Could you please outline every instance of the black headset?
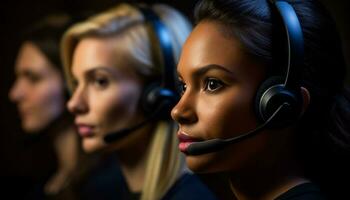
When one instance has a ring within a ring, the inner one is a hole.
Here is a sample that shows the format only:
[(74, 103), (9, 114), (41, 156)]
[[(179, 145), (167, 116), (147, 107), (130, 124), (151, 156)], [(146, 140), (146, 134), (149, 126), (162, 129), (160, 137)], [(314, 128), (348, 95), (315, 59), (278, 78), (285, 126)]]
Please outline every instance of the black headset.
[[(170, 115), (171, 109), (175, 106), (179, 99), (179, 95), (176, 89), (176, 84), (175, 73), (176, 65), (174, 59), (173, 48), (172, 44), (171, 33), (165, 25), (161, 20), (159, 16), (150, 8), (143, 5), (134, 5), (134, 7), (138, 9), (144, 18), (150, 40), (151, 46), (152, 44), (151, 50), (153, 54), (153, 60), (160, 59), (161, 71), (162, 71), (161, 82), (159, 80), (153, 81), (145, 87), (145, 89), (141, 99), (142, 106), (145, 112), (148, 113), (160, 112), (157, 117), (161, 119), (170, 119)], [(155, 55), (155, 50), (159, 50), (160, 56)], [(153, 44), (152, 41), (157, 41), (157, 43)]]
[[(111, 143), (124, 137), (138, 129), (144, 126), (151, 121), (156, 119), (159, 120), (170, 120), (170, 115), (171, 109), (175, 106), (179, 99), (179, 94), (176, 89), (175, 69), (176, 68), (173, 56), (173, 50), (170, 32), (154, 11), (144, 5), (139, 5), (133, 4), (133, 6), (140, 11), (144, 18), (150, 42), (152, 55), (154, 62), (157, 59), (161, 59), (159, 63), (161, 66), (161, 80), (153, 80), (146, 86), (141, 96), (140, 103), (146, 115), (144, 120), (135, 124), (135, 125), (128, 127), (109, 133), (104, 138), (105, 143)], [(158, 50), (161, 55), (158, 58), (154, 51)], [(152, 44), (154, 40), (158, 44)]]
[[(303, 63), (304, 49), (303, 35), (301, 26), (297, 16), (293, 8), (287, 0), (269, 0), (272, 6), (272, 9), (276, 9), (280, 19), (284, 27), (285, 38), (284, 45), (288, 55), (280, 55), (287, 57), (286, 63), (282, 63), (282, 67), (286, 68), (285, 75), (276, 77), (274, 76), (267, 79), (260, 85), (256, 95), (255, 106), (255, 110), (259, 119), (263, 122), (266, 122), (277, 109), (283, 104), (285, 104), (286, 109), (277, 116), (272, 123), (271, 126), (286, 126), (297, 120), (301, 113), (303, 100), (302, 99), (299, 82)], [(274, 10), (270, 13), (276, 12)]]
[(285, 75), (276, 77), (271, 76), (261, 84), (256, 94), (255, 103), (255, 110), (258, 118), (262, 121), (261, 124), (254, 129), (231, 138), (222, 139), (218, 138), (192, 143), (186, 148), (186, 154), (191, 155), (198, 155), (215, 152), (231, 144), (237, 143), (248, 138), (252, 137), (267, 128), (279, 127), (284, 127), (289, 125), (297, 120), (301, 114), (302, 106), (303, 102), (299, 83), (303, 61), (304, 48), (302, 30), (297, 16), (292, 6), (285, 0), (270, 0), (272, 9), (276, 9), (284, 27), (283, 36), (285, 33), (286, 39), (285, 44), (286, 42), (287, 58), (286, 67), (281, 66), (286, 69)]

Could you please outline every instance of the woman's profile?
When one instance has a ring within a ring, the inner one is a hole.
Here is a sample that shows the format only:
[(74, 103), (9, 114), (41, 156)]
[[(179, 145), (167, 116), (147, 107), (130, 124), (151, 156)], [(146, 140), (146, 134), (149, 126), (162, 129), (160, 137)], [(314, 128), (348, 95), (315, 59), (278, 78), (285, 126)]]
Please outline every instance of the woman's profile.
[(67, 14), (57, 14), (48, 16), (30, 27), (23, 35), (21, 39), (21, 43), (15, 63), (15, 69), (16, 79), (10, 91), (9, 96), (10, 100), (16, 104), (21, 121), (21, 127), (28, 135), (28, 140), (22, 145), (24, 154), (24, 169), (28, 168), (32, 170), (28, 176), (31, 181), (27, 188), (28, 194), (22, 194), (27, 198), (41, 199), (45, 196), (52, 196), (59, 195), (68, 188), (72, 179), (76, 172), (76, 168), (80, 154), (79, 139), (76, 135), (74, 128), (73, 119), (66, 109), (65, 105), (68, 99), (68, 91), (64, 79), (64, 75), (62, 65), (60, 60), (59, 47), (61, 37), (70, 24), (72, 19)]
[(336, 179), (348, 177), (347, 160), (349, 156), (349, 102), (350, 98), (349, 90), (344, 87), (346, 67), (339, 38), (334, 23), (320, 2), (315, 0), (295, 1), (233, 0), (203, 0), (197, 5), (195, 13), (197, 24), (185, 43), (177, 68), (182, 87), (182, 97), (172, 111), (172, 116), (179, 124), (178, 136), (180, 140), (179, 148), (186, 156), (186, 161), (190, 169), (197, 173), (223, 172), (227, 174), (233, 194), (239, 199), (309, 199), (342, 198), (346, 190)]

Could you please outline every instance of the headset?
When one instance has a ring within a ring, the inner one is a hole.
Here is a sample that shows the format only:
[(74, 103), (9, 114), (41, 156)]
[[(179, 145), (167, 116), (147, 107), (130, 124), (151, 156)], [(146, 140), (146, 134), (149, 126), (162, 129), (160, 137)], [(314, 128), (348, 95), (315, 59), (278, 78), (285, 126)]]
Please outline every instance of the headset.
[[(158, 81), (150, 83), (146, 88), (143, 93), (141, 101), (143, 105), (143, 109), (148, 113), (154, 112), (160, 105), (167, 104), (166, 108), (162, 109), (163, 111), (162, 115), (158, 116), (164, 119), (170, 119), (170, 112), (173, 106), (177, 103), (179, 99), (179, 95), (176, 89), (176, 85), (175, 72), (176, 66), (173, 55), (173, 49), (170, 31), (168, 29), (157, 14), (151, 9), (143, 5), (136, 5), (135, 7), (141, 12), (144, 18), (147, 27), (148, 33), (151, 43), (152, 43), (152, 38), (156, 42), (151, 49), (155, 51), (151, 52), (160, 52), (161, 58), (160, 57), (161, 62), (160, 63), (162, 71), (161, 83)], [(157, 56), (153, 54), (153, 59), (157, 61)]]
[[(278, 77), (271, 77), (264, 81), (259, 88), (256, 95), (255, 105), (255, 109), (259, 119), (263, 122), (265, 122), (269, 119), (279, 106), (285, 103), (288, 104), (288, 108), (285, 113), (281, 112), (273, 122), (272, 126), (286, 126), (293, 122), (300, 116), (302, 105), (302, 99), (300, 89), (298, 82), (300, 79), (303, 62), (304, 46), (303, 37), (301, 26), (297, 16), (293, 8), (287, 0), (269, 0), (272, 5), (276, 8), (283, 24), (286, 35), (285, 47), (287, 48), (287, 58), (286, 69), (284, 78)], [(276, 63), (280, 65), (285, 63)]]
[(230, 144), (236, 143), (243, 140), (251, 137), (255, 135), (265, 128), (285, 127), (296, 121), (300, 117), (302, 108), (303, 101), (299, 83), (304, 55), (304, 45), (302, 29), (297, 16), (293, 8), (287, 0), (268, 0), (272, 6), (272, 9), (276, 9), (280, 20), (282, 22), (285, 34), (285, 45), (287, 52), (286, 68), (284, 77), (271, 77), (262, 82), (262, 83), (258, 89), (255, 98), (255, 110), (257, 117), (261, 122), (261, 125), (246, 133), (243, 133), (235, 137), (226, 139), (213, 139), (200, 142), (191, 143), (184, 152), (189, 155), (199, 155), (214, 152), (219, 150)]
[[(171, 109), (175, 106), (179, 99), (179, 95), (176, 89), (175, 71), (176, 67), (173, 55), (173, 48), (171, 36), (171, 33), (155, 12), (150, 8), (145, 5), (132, 4), (143, 16), (150, 41), (151, 47), (152, 57), (154, 61), (160, 60), (159, 64), (161, 65), (161, 83), (159, 80), (149, 83), (145, 88), (141, 97), (141, 105), (147, 116), (144, 120), (130, 127), (126, 128), (107, 134), (104, 138), (104, 142), (110, 143), (120, 139), (129, 134), (142, 127), (151, 121), (156, 119), (159, 120), (169, 120)], [(159, 52), (160, 56), (156, 56), (155, 51)], [(151, 43), (156, 40), (156, 45)]]

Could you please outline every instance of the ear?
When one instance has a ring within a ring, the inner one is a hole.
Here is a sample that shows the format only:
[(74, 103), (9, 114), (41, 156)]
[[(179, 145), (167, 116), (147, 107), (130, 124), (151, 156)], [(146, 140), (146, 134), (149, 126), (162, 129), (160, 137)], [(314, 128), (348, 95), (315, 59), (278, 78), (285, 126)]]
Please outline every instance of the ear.
[(310, 103), (311, 98), (310, 95), (309, 91), (305, 87), (301, 87), (301, 93), (303, 100), (302, 110), (301, 114), (305, 114), (304, 113), (308, 107)]

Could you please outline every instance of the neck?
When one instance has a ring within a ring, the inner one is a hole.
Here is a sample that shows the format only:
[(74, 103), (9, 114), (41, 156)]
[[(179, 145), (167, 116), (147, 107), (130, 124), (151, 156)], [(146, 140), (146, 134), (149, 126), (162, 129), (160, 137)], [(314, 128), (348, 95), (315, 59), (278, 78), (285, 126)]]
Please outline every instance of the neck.
[(52, 175), (52, 176), (48, 181), (45, 186), (45, 192), (48, 194), (55, 194), (62, 190), (69, 182), (75, 171), (79, 160), (79, 146), (78, 137), (74, 130), (73, 126), (67, 126), (69, 127), (62, 128), (56, 132), (55, 136), (53, 139), (53, 143), (57, 158), (58, 166), (56, 173)]
[(149, 148), (152, 136), (152, 126), (146, 126), (145, 128), (141, 129), (134, 134), (133, 133), (134, 138), (127, 144), (125, 148), (118, 150), (117, 155), (118, 155), (118, 159), (120, 166), (129, 188), (133, 192), (140, 192), (143, 187), (145, 174), (149, 151)]
[(56, 137), (55, 137), (53, 142), (57, 157), (58, 157), (58, 167), (59, 165), (58, 171), (72, 172), (75, 168), (78, 162), (79, 156), (78, 157), (79, 151), (79, 145), (78, 137), (75, 131), (74, 130), (73, 126), (69, 126), (64, 129), (61, 129), (59, 133), (57, 133)]

